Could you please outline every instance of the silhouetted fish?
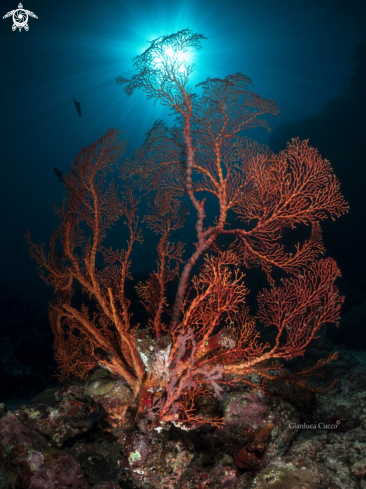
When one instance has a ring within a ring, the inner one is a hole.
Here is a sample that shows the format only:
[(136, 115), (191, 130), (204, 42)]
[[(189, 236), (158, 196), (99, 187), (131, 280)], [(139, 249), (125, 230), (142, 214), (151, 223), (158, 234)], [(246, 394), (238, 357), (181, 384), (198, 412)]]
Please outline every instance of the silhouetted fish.
[(75, 105), (75, 107), (79, 116), (81, 117), (82, 115), (80, 107), (81, 103), (78, 102), (69, 94), (73, 101)]
[(63, 177), (63, 173), (65, 173), (61, 171), (56, 168), (53, 168), (54, 171), (57, 176), (58, 176), (59, 180), (59, 181), (64, 182)]

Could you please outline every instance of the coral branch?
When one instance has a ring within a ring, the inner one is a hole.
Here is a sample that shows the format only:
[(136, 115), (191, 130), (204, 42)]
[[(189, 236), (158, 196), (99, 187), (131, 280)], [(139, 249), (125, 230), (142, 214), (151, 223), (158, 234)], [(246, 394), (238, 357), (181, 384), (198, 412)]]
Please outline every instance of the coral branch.
[[(167, 106), (177, 118), (172, 128), (158, 120), (148, 133), (143, 146), (123, 162), (119, 162), (125, 148), (118, 131), (111, 129), (100, 139), (80, 152), (64, 180), (67, 196), (57, 214), (61, 222), (58, 230), (52, 235), (48, 252), (26, 235), (31, 257), (36, 261), (43, 280), (55, 289), (55, 297), (50, 306), (50, 323), (55, 336), (55, 350), (62, 381), (75, 374), (84, 380), (92, 369), (99, 366), (125, 379), (130, 389), (131, 406), (124, 405), (108, 415), (114, 429), (123, 423), (129, 406), (135, 409), (137, 422), (142, 429), (160, 428), (168, 421), (187, 430), (207, 422), (218, 427), (223, 421), (218, 417), (208, 418), (199, 413), (195, 402), (199, 397), (221, 396), (222, 386), (242, 383), (265, 392), (265, 386), (253, 378), (268, 382), (288, 381), (304, 389), (315, 390), (308, 382), (335, 354), (299, 372), (285, 372), (279, 362), (303, 356), (324, 323), (338, 323), (342, 299), (334, 282), (341, 275), (334, 260), (318, 257), (325, 254), (320, 225), (327, 216), (334, 220), (349, 210), (329, 162), (305, 141), (295, 138), (277, 156), (268, 148), (242, 136), (242, 130), (258, 127), (270, 129), (263, 115), (279, 116), (279, 109), (272, 100), (261, 98), (250, 90), (251, 80), (239, 72), (222, 78), (210, 78), (199, 84), (203, 94), (199, 98), (187, 85), (193, 69), (183, 58), (188, 49), (200, 49), (203, 36), (186, 30), (156, 39), (145, 52), (133, 61), (138, 73), (130, 80), (121, 77), (116, 80), (130, 96), (137, 88), (145, 91), (148, 98)], [(138, 306), (126, 283), (132, 276), (130, 269), (135, 246), (143, 240), (138, 209), (141, 200), (146, 211), (143, 221), (148, 231), (158, 235), (156, 267), (147, 280), (134, 285), (147, 316), (137, 323), (132, 313)], [(256, 314), (245, 304), (249, 291), (245, 283), (245, 269), (260, 267), (269, 287), (259, 294)], [(106, 246), (107, 233), (121, 219), (128, 235), (124, 250)], [(196, 234), (196, 242), (187, 247), (191, 256), (185, 254), (184, 244), (174, 238), (175, 231), (182, 228), (186, 237), (189, 225)], [(295, 245), (286, 237), (299, 226), (308, 228), (308, 237)], [(122, 179), (119, 188), (114, 184), (111, 173), (118, 165)], [(217, 212), (210, 222), (206, 213), (208, 206)], [(263, 338), (261, 332), (265, 327), (270, 333)]]

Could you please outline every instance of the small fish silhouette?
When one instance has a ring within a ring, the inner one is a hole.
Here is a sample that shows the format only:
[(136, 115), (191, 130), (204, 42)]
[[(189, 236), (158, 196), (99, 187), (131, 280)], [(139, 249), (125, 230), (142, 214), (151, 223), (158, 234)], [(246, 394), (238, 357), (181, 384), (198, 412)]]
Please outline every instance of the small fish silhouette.
[(63, 174), (64, 172), (57, 169), (58, 168), (53, 168), (54, 171), (57, 176), (58, 176), (59, 180), (59, 181), (64, 182), (63, 178)]
[(78, 102), (70, 95), (72, 94), (69, 94), (73, 101), (75, 105), (75, 107), (79, 116), (81, 117), (82, 115), (80, 105), (82, 104)]

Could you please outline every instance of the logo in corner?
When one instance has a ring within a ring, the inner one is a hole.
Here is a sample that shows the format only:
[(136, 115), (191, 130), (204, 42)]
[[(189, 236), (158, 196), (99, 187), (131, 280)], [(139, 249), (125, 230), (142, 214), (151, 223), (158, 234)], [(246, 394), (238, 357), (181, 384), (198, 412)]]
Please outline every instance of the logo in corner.
[(20, 32), (23, 27), (27, 32), (29, 30), (28, 21), (28, 16), (38, 19), (38, 17), (32, 12), (28, 10), (23, 9), (23, 4), (19, 2), (18, 9), (8, 12), (5, 16), (4, 14), (3, 19), (7, 18), (11, 16), (13, 17), (13, 21), (12, 30), (15, 31), (18, 27)]

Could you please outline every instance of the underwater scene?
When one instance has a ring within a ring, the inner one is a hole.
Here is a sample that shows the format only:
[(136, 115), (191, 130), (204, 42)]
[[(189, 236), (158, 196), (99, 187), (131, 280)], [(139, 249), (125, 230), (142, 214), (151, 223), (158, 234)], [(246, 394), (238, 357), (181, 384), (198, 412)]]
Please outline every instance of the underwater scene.
[(1, 155), (0, 410), (0, 489), (366, 489), (366, 0), (203, 0), (176, 2), (160, 0), (62, 1), (1, 1)]

